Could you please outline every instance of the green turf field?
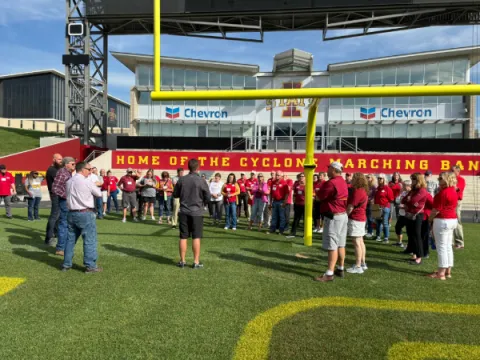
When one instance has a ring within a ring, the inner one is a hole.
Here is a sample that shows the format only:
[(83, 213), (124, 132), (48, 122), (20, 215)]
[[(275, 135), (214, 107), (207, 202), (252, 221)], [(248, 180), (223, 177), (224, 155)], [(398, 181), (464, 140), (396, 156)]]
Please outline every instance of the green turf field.
[(40, 137), (58, 136), (60, 134), (53, 133), (49, 133), (38, 131), (18, 129), (6, 128), (0, 128), (0, 157), (15, 153), (37, 148), (40, 146)]
[[(387, 300), (387, 309), (332, 306), (319, 306), (284, 317), (281, 309), (270, 335), (261, 333), (271, 319), (268, 314), (251, 337), (254, 341), (265, 337), (270, 340), (265, 346), (268, 359), (411, 359), (412, 350), (406, 345), (428, 349), (454, 349), (458, 359), (474, 359), (480, 345), (480, 312), (478, 307), (456, 306), (456, 312), (465, 310), (463, 314), (415, 311), (418, 302), (457, 304), (480, 304), (478, 225), (465, 225), (466, 250), (455, 252), (455, 266), (452, 279), (444, 282), (429, 279), (422, 276), (436, 267), (435, 251), (422, 267), (409, 266), (397, 248), (366, 240), (369, 270), (363, 275), (349, 275), (326, 285), (311, 280), (326, 269), (326, 254), (320, 250), (318, 236), (312, 248), (303, 247), (301, 239), (291, 242), (282, 237), (240, 230), (246, 226), (243, 217), (237, 232), (208, 227), (202, 246), (202, 260), (206, 266), (203, 270), (177, 269), (177, 231), (151, 222), (122, 224), (118, 215), (98, 221), (99, 243), (99, 265), (104, 267), (104, 273), (87, 275), (82, 272), (81, 242), (77, 244), (75, 262), (79, 267), (67, 273), (59, 271), (62, 260), (54, 255), (54, 249), (43, 246), (45, 220), (33, 223), (26, 221), (26, 209), (14, 210), (15, 220), (6, 220), (1, 209), (0, 222), (0, 277), (26, 278), (26, 282), (0, 297), (0, 359), (260, 359), (262, 355), (255, 344), (243, 343), (250, 354), (249, 358), (235, 351), (247, 324), (257, 316), (279, 305), (298, 300), (333, 297), (361, 299)], [(450, 359), (450, 356), (433, 356), (429, 351), (423, 359)], [(395, 301), (412, 301), (399, 310)], [(396, 355), (387, 356), (393, 346), (401, 349)], [(347, 264), (352, 264), (353, 252), (349, 247)], [(423, 342), (435, 345), (410, 344)]]

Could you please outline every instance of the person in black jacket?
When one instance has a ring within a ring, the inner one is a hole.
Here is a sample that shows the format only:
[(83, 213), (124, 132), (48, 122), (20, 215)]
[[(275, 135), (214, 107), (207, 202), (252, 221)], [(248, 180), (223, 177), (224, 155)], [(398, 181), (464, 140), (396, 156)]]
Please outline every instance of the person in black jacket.
[(53, 163), (48, 169), (46, 173), (46, 177), (47, 185), (50, 197), (51, 205), (51, 212), (47, 221), (45, 242), (48, 246), (53, 244), (53, 238), (56, 237), (59, 217), (60, 213), (59, 203), (58, 200), (58, 196), (52, 193), (52, 186), (58, 171), (62, 166), (62, 162), (63, 158), (61, 154), (54, 154), (53, 159)]
[(192, 159), (188, 161), (189, 174), (180, 178), (174, 188), (173, 197), (180, 199), (179, 223), (180, 237), (179, 245), (180, 253), (180, 261), (177, 265), (183, 269), (186, 265), (185, 259), (187, 248), (187, 239), (191, 236), (193, 240), (192, 247), (194, 258), (193, 269), (200, 269), (204, 265), (199, 261), (200, 253), (200, 241), (203, 234), (203, 215), (204, 209), (210, 198), (210, 192), (207, 183), (199, 175), (199, 163), (197, 159)]

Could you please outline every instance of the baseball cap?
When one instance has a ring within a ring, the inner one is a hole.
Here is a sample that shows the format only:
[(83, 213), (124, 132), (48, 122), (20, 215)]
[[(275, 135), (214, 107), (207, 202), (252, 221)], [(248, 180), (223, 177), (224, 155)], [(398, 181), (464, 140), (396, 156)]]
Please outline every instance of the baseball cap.
[(339, 162), (336, 161), (331, 163), (327, 166), (328, 167), (326, 168), (331, 167), (340, 171), (343, 171), (343, 164), (342, 164)]
[(5, 170), (6, 168), (7, 167), (3, 164), (0, 164), (0, 170)]
[(428, 176), (432, 175), (432, 171), (428, 170), (427, 170), (424, 175), (427, 176)]
[(132, 168), (128, 168), (126, 172), (129, 173), (129, 172), (133, 172), (133, 169)]

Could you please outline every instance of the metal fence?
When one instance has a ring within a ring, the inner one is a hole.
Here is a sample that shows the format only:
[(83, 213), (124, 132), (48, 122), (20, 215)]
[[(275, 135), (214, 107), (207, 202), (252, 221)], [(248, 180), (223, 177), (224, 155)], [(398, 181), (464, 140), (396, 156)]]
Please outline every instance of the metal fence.
[[(232, 140), (229, 151), (239, 151), (243, 150), (250, 151), (279, 151), (283, 152), (287, 151), (292, 152), (304, 152), (306, 148), (306, 137), (276, 137), (272, 139), (267, 136), (262, 136), (259, 138), (250, 137), (234, 142)], [(355, 152), (362, 151), (358, 147), (358, 137), (327, 136), (320, 136), (314, 138), (316, 152), (334, 151)]]

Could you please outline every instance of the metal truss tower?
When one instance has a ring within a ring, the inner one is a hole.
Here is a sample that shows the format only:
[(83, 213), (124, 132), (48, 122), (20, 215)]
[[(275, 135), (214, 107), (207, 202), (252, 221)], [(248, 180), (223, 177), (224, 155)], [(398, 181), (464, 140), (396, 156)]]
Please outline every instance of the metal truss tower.
[(65, 54), (63, 60), (65, 67), (65, 119), (66, 137), (81, 137), (83, 145), (94, 145), (106, 148), (108, 104), (108, 83), (107, 79), (108, 67), (108, 36), (102, 25), (90, 24), (86, 16), (85, 0), (66, 0)]

